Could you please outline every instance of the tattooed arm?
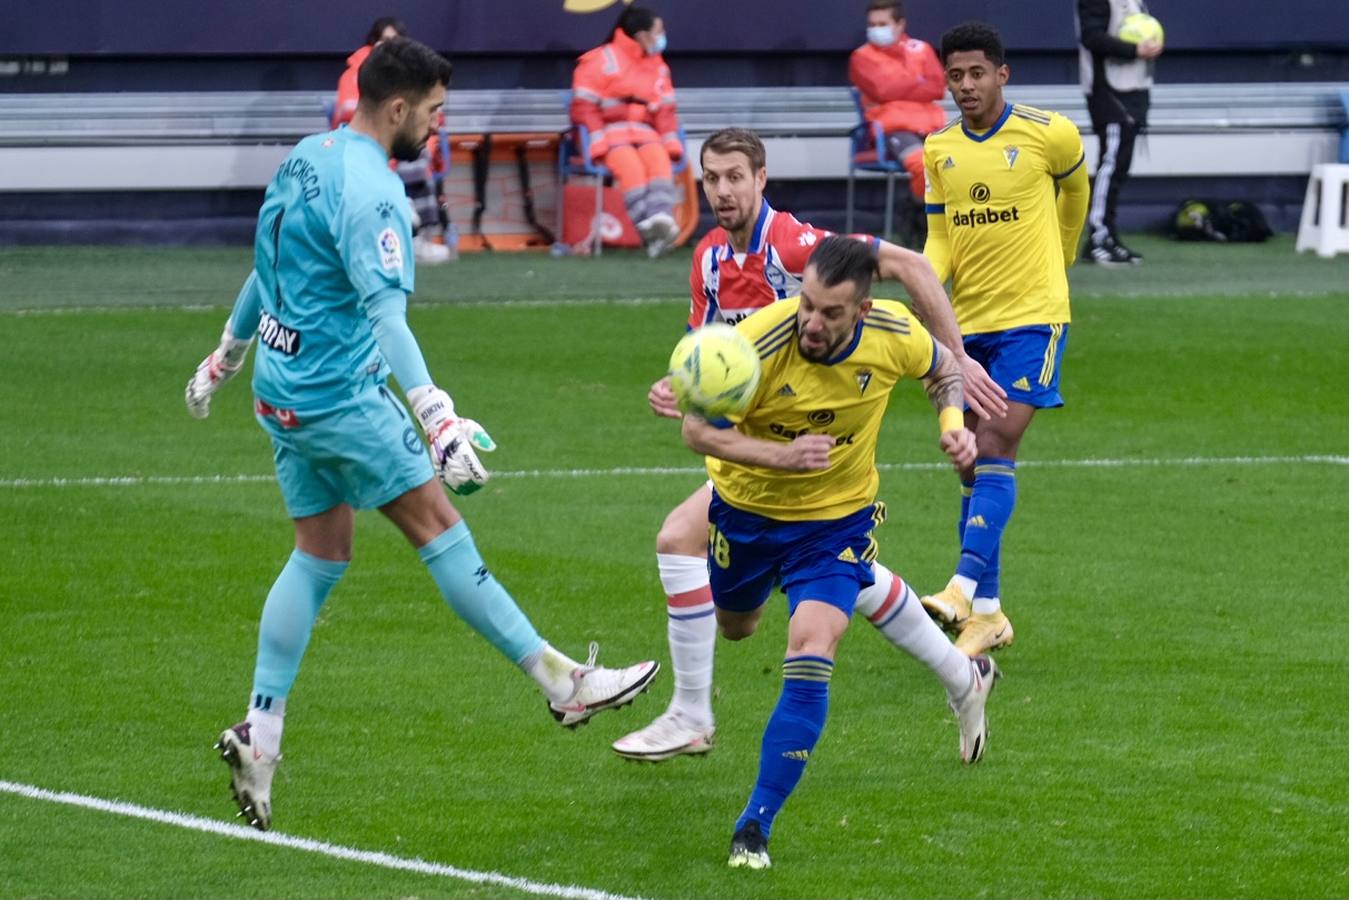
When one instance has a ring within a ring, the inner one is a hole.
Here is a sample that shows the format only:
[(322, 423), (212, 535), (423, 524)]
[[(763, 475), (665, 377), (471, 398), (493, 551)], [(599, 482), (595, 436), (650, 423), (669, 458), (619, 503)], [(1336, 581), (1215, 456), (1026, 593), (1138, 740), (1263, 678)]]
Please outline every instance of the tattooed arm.
[(974, 463), (976, 456), (975, 436), (964, 424), (964, 394), (963, 377), (960, 365), (949, 350), (936, 340), (936, 358), (929, 373), (923, 380), (924, 386), (930, 400), (938, 411), (941, 434), (940, 444), (942, 451), (948, 455), (957, 470), (966, 469)]

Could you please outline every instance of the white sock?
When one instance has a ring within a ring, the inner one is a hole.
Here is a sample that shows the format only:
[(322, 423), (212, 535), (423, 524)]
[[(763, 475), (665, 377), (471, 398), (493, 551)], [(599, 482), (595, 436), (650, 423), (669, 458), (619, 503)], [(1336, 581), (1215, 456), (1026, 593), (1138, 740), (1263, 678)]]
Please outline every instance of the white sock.
[(273, 700), (271, 711), (265, 711), (250, 707), (246, 716), (246, 721), (250, 726), (250, 738), (254, 746), (265, 755), (273, 757), (280, 755), (280, 745), (284, 723), (285, 700)]
[(701, 725), (712, 725), (711, 693), (716, 631), (716, 622), (706, 558), (658, 553), (657, 559), (661, 583), (667, 597), (668, 636), (675, 688), (670, 708)]
[(964, 576), (956, 575), (951, 578), (951, 583), (955, 583), (963, 593), (964, 597), (968, 598), (972, 598), (977, 589), (977, 582), (973, 579)]
[(522, 669), (535, 680), (551, 702), (561, 703), (567, 701), (574, 693), (577, 685), (571, 675), (581, 665), (545, 642), (542, 648), (524, 659), (520, 664)]
[[(959, 697), (967, 690), (972, 676), (969, 657), (957, 649), (927, 614), (917, 596), (903, 580), (877, 562), (874, 566), (878, 583), (860, 593), (856, 607), (893, 645), (903, 650), (933, 671), (951, 696)], [(876, 602), (874, 588), (885, 585), (883, 600)]]
[(986, 615), (1000, 611), (1000, 599), (996, 597), (991, 598), (981, 597), (975, 597), (972, 603), (972, 610), (975, 614)]

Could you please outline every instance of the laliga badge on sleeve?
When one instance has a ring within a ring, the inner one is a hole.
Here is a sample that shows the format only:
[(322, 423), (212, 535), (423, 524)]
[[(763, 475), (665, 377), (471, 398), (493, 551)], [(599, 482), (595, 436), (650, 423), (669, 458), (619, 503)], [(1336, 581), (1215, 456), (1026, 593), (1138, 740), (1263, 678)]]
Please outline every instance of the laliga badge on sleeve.
[(383, 269), (392, 271), (401, 269), (403, 265), (403, 253), (400, 240), (394, 229), (386, 228), (378, 235), (378, 243), (381, 265)]

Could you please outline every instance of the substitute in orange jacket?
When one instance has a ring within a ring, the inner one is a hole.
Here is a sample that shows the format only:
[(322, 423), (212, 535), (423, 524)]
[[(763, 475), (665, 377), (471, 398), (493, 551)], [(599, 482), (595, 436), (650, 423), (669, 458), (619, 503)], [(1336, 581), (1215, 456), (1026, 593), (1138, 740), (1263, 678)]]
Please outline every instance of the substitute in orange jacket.
[(330, 127), (335, 128), (350, 121), (355, 111), (359, 98), (357, 78), (360, 68), (376, 44), (395, 37), (407, 37), (407, 29), (403, 21), (391, 16), (376, 19), (368, 32), (364, 45), (353, 52), (347, 59), (347, 68), (340, 77), (337, 88), (337, 96)]
[(611, 169), (622, 190), (626, 209), (652, 257), (668, 249), (679, 232), (673, 214), (676, 198), (672, 177), (672, 163), (682, 158), (683, 147), (679, 137), (674, 91), (670, 72), (661, 55), (667, 43), (663, 20), (646, 7), (630, 6), (622, 11), (609, 42), (581, 55), (573, 75), (572, 123), (585, 126), (590, 132), (589, 160)]
[[(431, 136), (421, 158), (412, 162), (390, 162), (390, 167), (403, 180), (406, 193), (412, 205), (414, 238), (413, 247), (415, 258), (420, 264), (441, 264), (451, 260), (455, 254), (441, 241), (448, 221), (442, 214), (442, 204), (435, 191), (436, 176), (445, 172), (438, 136)], [(350, 122), (359, 102), (358, 72), (377, 44), (398, 37), (407, 37), (407, 27), (397, 17), (387, 16), (375, 20), (367, 33), (365, 43), (347, 58), (347, 68), (339, 78), (336, 101), (332, 115), (331, 127), (335, 129)]]
[(867, 17), (867, 43), (853, 52), (849, 62), (849, 79), (861, 94), (864, 112), (868, 122), (879, 122), (884, 131), (888, 154), (902, 163), (909, 174), (911, 191), (921, 201), (924, 195), (923, 138), (943, 125), (946, 117), (938, 104), (946, 90), (944, 70), (932, 46), (907, 35), (903, 3), (898, 0), (871, 0)]

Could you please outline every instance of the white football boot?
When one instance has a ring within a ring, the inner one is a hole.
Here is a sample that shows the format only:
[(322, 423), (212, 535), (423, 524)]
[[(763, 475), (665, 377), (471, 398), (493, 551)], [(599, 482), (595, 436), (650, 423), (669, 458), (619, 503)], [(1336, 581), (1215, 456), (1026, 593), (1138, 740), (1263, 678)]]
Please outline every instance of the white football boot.
[(614, 669), (595, 666), (595, 661), (598, 651), (598, 644), (591, 642), (587, 662), (571, 672), (574, 688), (571, 696), (566, 701), (549, 703), (549, 709), (555, 719), (565, 727), (574, 728), (586, 722), (596, 713), (624, 706), (649, 687), (660, 667), (656, 661), (646, 661), (624, 668)]
[(670, 759), (676, 756), (704, 754), (712, 750), (715, 728), (711, 725), (701, 725), (690, 721), (681, 712), (672, 709), (664, 713), (643, 729), (631, 733), (614, 742), (612, 746), (617, 755), (633, 760), (656, 762)]
[(231, 769), (231, 788), (239, 808), (238, 816), (243, 818), (253, 827), (262, 831), (269, 830), (271, 823), (270, 789), (281, 755), (271, 756), (260, 751), (252, 740), (250, 724), (246, 721), (225, 729), (214, 746)]
[(958, 699), (948, 696), (949, 707), (957, 717), (960, 733), (960, 756), (963, 763), (969, 765), (977, 763), (982, 757), (986, 748), (988, 731), (985, 709), (987, 700), (1001, 674), (995, 662), (989, 656), (982, 655), (971, 658), (972, 681), (964, 694)]

